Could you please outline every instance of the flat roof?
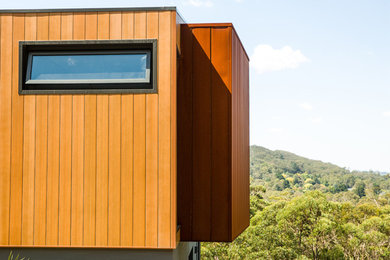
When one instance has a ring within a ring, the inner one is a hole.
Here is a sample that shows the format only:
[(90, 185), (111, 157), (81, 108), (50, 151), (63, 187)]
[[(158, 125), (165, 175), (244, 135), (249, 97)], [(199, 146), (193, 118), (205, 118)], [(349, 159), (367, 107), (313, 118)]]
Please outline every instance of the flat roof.
[(126, 7), (104, 8), (68, 8), (46, 9), (0, 9), (0, 13), (52, 13), (73, 12), (113, 12), (118, 11), (116, 12), (123, 11), (177, 11), (176, 7), (172, 6), (165, 6), (161, 7)]

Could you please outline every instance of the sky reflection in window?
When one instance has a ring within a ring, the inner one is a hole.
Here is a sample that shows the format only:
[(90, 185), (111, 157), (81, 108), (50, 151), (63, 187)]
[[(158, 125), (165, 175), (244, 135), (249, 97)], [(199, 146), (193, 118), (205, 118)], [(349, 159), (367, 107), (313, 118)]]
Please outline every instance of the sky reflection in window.
[(30, 79), (33, 80), (97, 80), (102, 79), (107, 80), (114, 79), (146, 79), (149, 66), (147, 63), (148, 55), (147, 53), (133, 53), (127, 54), (121, 53), (119, 54), (91, 54), (61, 55), (33, 55), (32, 58), (31, 74)]

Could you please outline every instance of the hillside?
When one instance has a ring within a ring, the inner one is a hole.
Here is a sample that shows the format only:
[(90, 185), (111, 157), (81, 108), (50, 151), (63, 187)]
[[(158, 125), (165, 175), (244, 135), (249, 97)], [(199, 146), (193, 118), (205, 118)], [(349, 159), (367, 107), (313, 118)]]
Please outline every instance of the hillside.
[(250, 168), (251, 174), (250, 213), (251, 219), (249, 227), (233, 243), (202, 243), (202, 259), (325, 259), (390, 259), (390, 175), (385, 173), (350, 171), (332, 164), (309, 159), (284, 151), (272, 151), (259, 146), (251, 146)]
[(390, 190), (390, 175), (376, 172), (350, 171), (330, 163), (325, 163), (321, 161), (308, 159), (289, 152), (277, 150), (273, 151), (260, 146), (251, 146), (250, 171), (252, 180), (252, 184), (264, 186), (269, 190), (281, 191), (287, 189), (291, 189), (297, 191), (316, 190), (320, 190), (324, 192), (329, 192), (333, 194), (352, 190), (361, 184), (378, 194), (383, 190)]

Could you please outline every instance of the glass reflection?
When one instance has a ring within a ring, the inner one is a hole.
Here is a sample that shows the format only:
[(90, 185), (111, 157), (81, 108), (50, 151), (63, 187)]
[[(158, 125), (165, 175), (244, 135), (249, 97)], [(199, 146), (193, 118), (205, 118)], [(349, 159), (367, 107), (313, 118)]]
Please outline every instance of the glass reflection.
[(114, 79), (130, 79), (139, 80), (146, 79), (149, 66), (147, 63), (148, 57), (148, 53), (135, 53), (125, 54), (122, 53), (118, 54), (97, 54), (63, 55), (32, 55), (32, 61), (30, 79), (33, 80), (96, 80), (103, 79), (107, 80)]

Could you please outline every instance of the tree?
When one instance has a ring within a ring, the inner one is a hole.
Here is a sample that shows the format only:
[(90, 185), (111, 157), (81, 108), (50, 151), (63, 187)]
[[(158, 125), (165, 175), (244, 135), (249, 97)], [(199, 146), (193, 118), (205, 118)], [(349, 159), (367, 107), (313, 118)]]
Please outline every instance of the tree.
[(373, 191), (375, 195), (379, 195), (381, 193), (381, 189), (379, 184), (375, 183), (373, 185)]
[(293, 185), (302, 186), (302, 180), (296, 175), (295, 174), (293, 181)]
[(283, 189), (291, 188), (290, 183), (288, 180), (283, 180)]
[(283, 175), (281, 174), (283, 173), (277, 172), (275, 176), (276, 176), (276, 178), (280, 180), (284, 180), (285, 179)]
[(363, 182), (359, 182), (356, 187), (355, 192), (361, 199), (363, 197), (366, 196), (365, 187), (366, 189), (365, 183)]

